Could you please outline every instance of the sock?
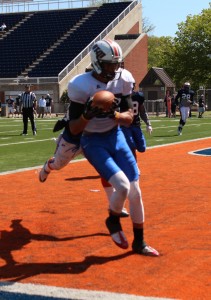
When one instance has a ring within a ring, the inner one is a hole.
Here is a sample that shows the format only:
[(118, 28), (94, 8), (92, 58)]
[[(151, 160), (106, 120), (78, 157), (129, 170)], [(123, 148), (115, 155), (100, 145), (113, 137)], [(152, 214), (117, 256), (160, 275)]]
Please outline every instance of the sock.
[(115, 215), (112, 215), (110, 212), (109, 214), (109, 218), (111, 222), (111, 223), (116, 224), (120, 222), (120, 217)]
[(144, 229), (142, 228), (133, 228), (134, 237), (134, 241), (137, 241), (138, 243), (142, 243), (142, 247), (143, 249), (146, 245), (146, 243), (144, 241)]

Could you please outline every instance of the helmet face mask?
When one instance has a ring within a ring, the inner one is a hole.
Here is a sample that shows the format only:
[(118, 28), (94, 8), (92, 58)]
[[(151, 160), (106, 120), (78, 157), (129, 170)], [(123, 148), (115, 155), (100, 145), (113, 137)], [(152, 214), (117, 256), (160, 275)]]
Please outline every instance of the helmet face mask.
[[(110, 80), (114, 79), (119, 68), (123, 60), (122, 53), (122, 51), (119, 45), (115, 42), (111, 40), (102, 40), (100, 41), (96, 42), (91, 51), (91, 60), (92, 66), (95, 72), (105, 78)], [(115, 65), (115, 66), (109, 68), (110, 64)]]

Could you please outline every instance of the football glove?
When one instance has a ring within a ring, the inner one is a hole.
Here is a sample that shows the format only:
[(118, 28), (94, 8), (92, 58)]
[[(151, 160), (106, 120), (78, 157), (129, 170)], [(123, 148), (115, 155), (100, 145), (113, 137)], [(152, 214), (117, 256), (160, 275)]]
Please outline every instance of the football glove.
[(119, 102), (117, 98), (114, 98), (114, 100), (112, 104), (111, 109), (107, 112), (103, 112), (101, 115), (105, 117), (114, 118), (115, 118), (115, 115), (116, 111), (120, 110), (118, 109), (117, 109), (119, 105), (118, 106)]
[(97, 107), (92, 107), (92, 99), (89, 99), (86, 103), (84, 108), (83, 115), (82, 113), (83, 117), (87, 120), (90, 120), (95, 117), (96, 117), (102, 113), (102, 109), (101, 109)]
[(61, 130), (67, 125), (68, 121), (68, 120), (64, 118), (62, 119), (57, 121), (55, 125), (54, 124), (53, 132), (56, 132)]
[(153, 130), (152, 131), (152, 126), (151, 125), (147, 125), (146, 127), (146, 131), (151, 135), (151, 134)]

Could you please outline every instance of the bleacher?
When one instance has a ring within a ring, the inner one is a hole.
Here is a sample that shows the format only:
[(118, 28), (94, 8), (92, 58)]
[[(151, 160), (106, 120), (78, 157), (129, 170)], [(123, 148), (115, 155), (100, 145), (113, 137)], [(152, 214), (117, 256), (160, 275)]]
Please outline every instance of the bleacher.
[(18, 27), (9, 35), (4, 39), (0, 41), (0, 47), (1, 51), (0, 62), (1, 68), (0, 73), (0, 77), (15, 77), (21, 73), (25, 68), (38, 58), (43, 52), (57, 41), (68, 30), (87, 13), (87, 10), (80, 9), (76, 12), (72, 10), (48, 12), (36, 12), (26, 21)]
[(53, 77), (58, 76), (59, 72), (71, 61), (119, 15), (131, 2), (119, 2), (115, 3), (106, 3), (94, 10), (94, 13), (87, 18), (83, 19), (91, 9), (86, 8), (51, 11), (36, 12), (32, 13), (17, 14), (17, 19), (15, 19), (16, 14), (11, 15), (15, 18), (9, 24), (9, 15), (6, 15), (8, 19), (4, 18), (4, 22), (12, 28), (28, 15), (30, 15), (30, 17), (2, 40), (0, 40), (0, 47), (1, 51), (0, 62), (0, 78), (13, 78), (18, 76), (29, 66), (34, 62), (48, 49), (52, 46), (79, 21), (84, 20), (63, 42), (53, 48), (53, 50), (28, 73), (28, 77)]
[(27, 14), (23, 13), (17, 13), (13, 14), (0, 14), (1, 25), (3, 23), (5, 23), (7, 26), (7, 30), (11, 29), (14, 26), (22, 20)]

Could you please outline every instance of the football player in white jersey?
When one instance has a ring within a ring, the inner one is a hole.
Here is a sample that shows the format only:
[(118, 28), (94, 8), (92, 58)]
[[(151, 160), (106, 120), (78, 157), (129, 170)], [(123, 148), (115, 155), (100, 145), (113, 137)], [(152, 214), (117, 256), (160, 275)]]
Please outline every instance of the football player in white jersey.
[[(141, 192), (139, 185), (139, 176), (136, 161), (127, 143), (120, 126), (121, 125), (129, 126), (133, 120), (133, 106), (131, 98), (133, 83), (130, 79), (129, 73), (126, 69), (121, 69), (120, 65), (123, 59), (121, 47), (115, 42), (109, 39), (99, 41), (95, 43), (91, 51), (91, 59), (93, 71), (75, 76), (68, 84), (68, 95), (70, 99), (70, 112), (69, 131), (73, 137), (78, 137), (83, 132), (80, 141), (83, 152), (88, 161), (92, 164), (99, 174), (103, 178), (111, 184), (113, 189), (110, 199), (110, 208), (109, 215), (106, 220), (106, 225), (115, 244), (124, 249), (129, 247), (128, 242), (124, 234), (120, 221), (120, 216), (126, 199), (129, 198), (130, 214), (133, 226), (134, 238), (132, 244), (132, 248), (135, 253), (153, 256), (159, 256), (158, 251), (147, 245), (144, 240), (144, 210)], [(102, 90), (107, 90), (113, 93), (118, 100), (117, 108), (107, 113), (92, 107), (91, 103), (92, 96), (97, 92)]]

